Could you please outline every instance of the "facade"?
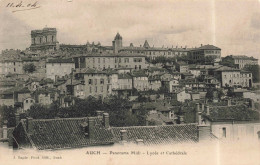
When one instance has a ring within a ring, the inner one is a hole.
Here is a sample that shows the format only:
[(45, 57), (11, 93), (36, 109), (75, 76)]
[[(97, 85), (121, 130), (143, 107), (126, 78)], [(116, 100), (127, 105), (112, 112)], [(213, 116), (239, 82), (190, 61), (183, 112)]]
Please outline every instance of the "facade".
[(52, 101), (50, 93), (48, 93), (44, 94), (46, 93), (41, 93), (37, 96), (37, 100), (39, 104), (45, 105), (49, 105), (54, 101)]
[(11, 73), (12, 74), (23, 74), (23, 62), (20, 60), (3, 60), (1, 61), (0, 62), (0, 75), (6, 75)]
[(216, 59), (220, 60), (221, 58), (221, 49), (213, 45), (201, 45), (201, 47), (197, 48), (195, 48), (189, 51), (189, 58), (192, 60), (194, 60), (194, 62), (202, 60), (202, 61), (206, 59), (204, 58), (209, 58)]
[(253, 86), (252, 73), (250, 72), (241, 70), (240, 75), (240, 85), (243, 87), (252, 87)]
[(219, 68), (214, 70), (214, 77), (220, 81), (221, 83), (221, 87), (225, 87), (227, 86), (231, 87), (235, 86), (248, 87), (252, 87), (252, 73), (246, 71), (242, 71), (238, 69), (231, 68), (229, 67), (223, 66)]
[(134, 72), (132, 73), (133, 81), (133, 87), (139, 91), (146, 91), (150, 89), (149, 81), (148, 80), (148, 76), (142, 71), (136, 71), (138, 72)]
[(114, 54), (107, 53), (99, 54), (92, 53), (92, 54), (80, 56), (74, 58), (76, 68), (87, 68), (99, 70), (110, 69), (115, 69), (126, 68), (139, 70), (137, 69), (143, 69), (147, 68), (145, 61), (145, 56), (141, 56), (136, 54), (128, 54), (124, 53)]
[(111, 84), (109, 74), (105, 72), (93, 70), (91, 69), (87, 69), (82, 73), (84, 77), (84, 95), (86, 99), (88, 96), (92, 96), (98, 98), (103, 98), (111, 94)]
[(34, 99), (29, 97), (30, 98), (24, 99), (23, 104), (23, 110), (24, 112), (30, 109), (30, 108), (35, 102), (35, 100)]
[(239, 68), (237, 69), (242, 69), (246, 66), (244, 65), (257, 65), (258, 63), (258, 59), (254, 58), (255, 57), (250, 57), (243, 55), (231, 55), (224, 58), (228, 58), (232, 60), (234, 64)]
[(57, 50), (58, 48), (58, 42), (56, 36), (57, 38), (57, 32), (56, 28), (48, 28), (46, 27), (41, 30), (32, 30), (31, 33), (31, 43), (30, 50), (35, 51), (53, 50)]
[(173, 95), (174, 99), (178, 101), (179, 102), (185, 102), (186, 100), (190, 100), (191, 98), (191, 96), (188, 92), (187, 94), (185, 90), (179, 90), (181, 91), (177, 91), (173, 93)]
[(171, 48), (165, 47), (150, 47), (150, 46), (147, 40), (145, 40), (144, 44), (139, 47), (135, 47), (131, 42), (130, 46), (121, 48), (119, 51), (120, 52), (125, 52), (134, 54), (145, 55), (147, 58), (154, 59), (157, 57), (161, 56), (170, 57), (183, 56), (187, 56), (190, 49), (185, 46), (186, 47), (180, 47), (179, 49), (177, 45), (176, 48), (173, 48), (173, 45)]
[(258, 122), (249, 122), (237, 121), (233, 122), (231, 121), (229, 122), (226, 121), (222, 122), (211, 122), (211, 129), (213, 134), (218, 138), (222, 140), (260, 140), (260, 123)]
[(46, 64), (46, 78), (49, 78), (53, 80), (56, 80), (56, 77), (61, 77), (67, 75), (69, 75), (75, 67), (75, 66), (74, 62), (70, 59), (49, 59), (47, 63)]

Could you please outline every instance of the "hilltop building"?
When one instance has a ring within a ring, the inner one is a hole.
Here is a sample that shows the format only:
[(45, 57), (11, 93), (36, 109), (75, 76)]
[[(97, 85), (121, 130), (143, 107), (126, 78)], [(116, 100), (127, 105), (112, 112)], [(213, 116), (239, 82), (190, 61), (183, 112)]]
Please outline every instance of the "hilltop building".
[(58, 48), (58, 42), (56, 38), (57, 36), (57, 32), (56, 28), (48, 28), (46, 27), (41, 30), (32, 30), (31, 33), (31, 43), (30, 50), (35, 51), (53, 50), (57, 50)]

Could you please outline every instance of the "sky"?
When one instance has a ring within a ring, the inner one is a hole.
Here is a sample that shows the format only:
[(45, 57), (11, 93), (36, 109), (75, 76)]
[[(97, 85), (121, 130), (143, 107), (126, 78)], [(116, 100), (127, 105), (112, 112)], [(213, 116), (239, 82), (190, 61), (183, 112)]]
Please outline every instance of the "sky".
[(118, 31), (123, 38), (123, 46), (128, 46), (132, 43), (136, 46), (143, 45), (144, 40), (148, 40), (150, 46), (163, 47), (198, 47), (202, 44), (212, 44), (222, 49), (222, 56), (231, 55), (246, 55), (260, 58), (260, 0), (228, 0), (224, 1), (216, 0), (180, 0), (156, 1), (148, 0), (132, 1), (120, 0), (116, 1), (108, 0), (104, 1), (72, 0), (23, 0), (23, 5), (27, 5), (36, 1), (39, 8), (36, 9), (12, 12), (21, 8), (6, 7), (9, 2), (19, 3), (21, 1), (15, 0), (0, 0), (0, 50), (9, 49), (24, 49), (30, 46), (30, 31), (36, 29), (41, 29), (45, 27), (53, 27), (57, 28), (58, 32), (57, 36), (59, 43), (70, 44), (86, 44), (88, 41), (97, 43), (98, 41), (107, 46), (112, 45), (112, 40)]

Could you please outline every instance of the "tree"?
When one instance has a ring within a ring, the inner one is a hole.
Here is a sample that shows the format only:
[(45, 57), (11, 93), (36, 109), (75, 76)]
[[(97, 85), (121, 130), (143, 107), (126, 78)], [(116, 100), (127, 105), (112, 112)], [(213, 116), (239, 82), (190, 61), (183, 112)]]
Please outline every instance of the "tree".
[(236, 65), (235, 64), (233, 58), (231, 56), (227, 56), (225, 57), (224, 57), (220, 63), (222, 65), (235, 68), (236, 67), (238, 66)]
[(245, 65), (244, 69), (247, 71), (251, 72), (252, 74), (254, 84), (255, 83), (260, 82), (260, 71), (259, 73), (260, 68), (259, 65)]
[(23, 66), (23, 70), (27, 73), (32, 73), (36, 70), (36, 66), (32, 63), (28, 63), (30, 64), (26, 64)]
[(3, 105), (5, 106), (0, 106), (0, 110), (1, 118), (2, 116), (1, 122), (0, 124), (3, 125), (6, 120), (7, 122), (7, 127), (14, 127), (16, 124), (15, 118), (15, 114), (16, 110), (11, 106), (9, 106)]
[(34, 104), (34, 106), (33, 104), (27, 112), (28, 116), (29, 116), (35, 119), (48, 119), (55, 118), (57, 113), (53, 112), (52, 109), (51, 109), (46, 106), (39, 104)]

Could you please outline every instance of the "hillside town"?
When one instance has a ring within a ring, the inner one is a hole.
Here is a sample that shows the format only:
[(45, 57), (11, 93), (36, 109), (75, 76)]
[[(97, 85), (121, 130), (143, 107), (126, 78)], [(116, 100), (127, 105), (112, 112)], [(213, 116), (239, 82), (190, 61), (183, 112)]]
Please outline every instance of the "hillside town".
[(17, 149), (32, 148), (41, 150), (50, 149), (61, 149), (105, 145), (133, 143), (133, 144), (152, 145), (185, 142), (196, 143), (205, 140), (240, 140), (246, 138), (260, 141), (260, 121), (259, 117), (260, 83), (258, 59), (247, 55), (221, 54), (221, 48), (208, 44), (199, 44), (195, 47), (182, 46), (160, 47), (155, 47), (146, 39), (142, 45), (123, 45), (123, 36), (117, 33), (109, 46), (87, 41), (85, 45), (72, 45), (59, 43), (57, 37), (58, 29), (46, 27), (40, 30), (31, 30), (31, 44), (23, 50), (8, 49), (2, 51), (0, 59), (0, 106), (1, 114), (0, 132), (1, 142), (6, 142), (9, 146)]

